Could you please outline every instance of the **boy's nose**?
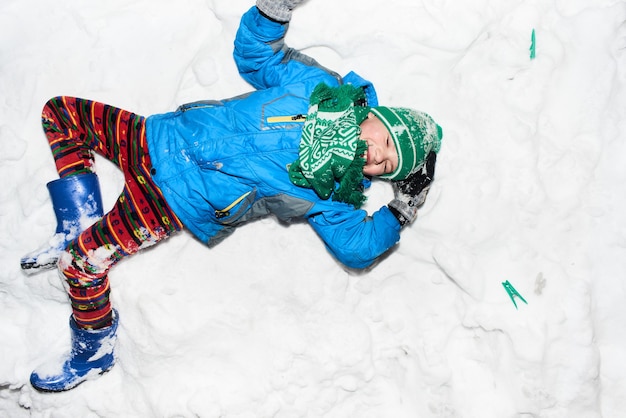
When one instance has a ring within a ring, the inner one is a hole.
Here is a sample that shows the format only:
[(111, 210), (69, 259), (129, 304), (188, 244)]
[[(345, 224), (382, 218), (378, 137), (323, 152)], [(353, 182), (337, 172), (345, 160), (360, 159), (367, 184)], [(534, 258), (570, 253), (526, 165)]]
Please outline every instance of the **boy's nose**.
[(367, 149), (366, 162), (366, 163), (371, 164), (377, 164), (377, 150), (375, 146), (371, 145), (369, 145)]
[(378, 147), (374, 147), (374, 149), (372, 155), (372, 162), (376, 164), (376, 165), (380, 164), (381, 161), (380, 150)]

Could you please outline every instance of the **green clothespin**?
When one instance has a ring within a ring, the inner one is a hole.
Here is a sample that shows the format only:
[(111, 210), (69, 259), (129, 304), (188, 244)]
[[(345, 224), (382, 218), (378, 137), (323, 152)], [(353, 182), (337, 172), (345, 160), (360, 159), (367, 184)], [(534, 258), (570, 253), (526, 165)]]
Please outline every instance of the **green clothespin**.
[(536, 55), (536, 46), (535, 29), (533, 29), (532, 32), (531, 37), (530, 54), (530, 58), (531, 60), (535, 59)]
[(516, 304), (515, 298), (516, 296), (522, 301), (526, 304), (528, 304), (527, 302), (519, 293), (510, 283), (508, 280), (507, 281), (502, 283), (502, 284), (507, 292), (512, 301), (515, 306), (516, 309), (518, 309), (517, 302)]

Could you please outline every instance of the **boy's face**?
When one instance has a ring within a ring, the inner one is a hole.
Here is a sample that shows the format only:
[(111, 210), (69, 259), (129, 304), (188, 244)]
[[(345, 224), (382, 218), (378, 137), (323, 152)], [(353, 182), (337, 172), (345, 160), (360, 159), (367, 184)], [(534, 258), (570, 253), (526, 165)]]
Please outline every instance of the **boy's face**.
[(396, 170), (398, 163), (398, 155), (391, 135), (382, 122), (373, 114), (369, 113), (367, 118), (361, 124), (361, 133), (360, 138), (367, 142), (368, 148), (364, 155), (366, 162), (362, 172), (369, 176), (378, 176), (391, 173)]

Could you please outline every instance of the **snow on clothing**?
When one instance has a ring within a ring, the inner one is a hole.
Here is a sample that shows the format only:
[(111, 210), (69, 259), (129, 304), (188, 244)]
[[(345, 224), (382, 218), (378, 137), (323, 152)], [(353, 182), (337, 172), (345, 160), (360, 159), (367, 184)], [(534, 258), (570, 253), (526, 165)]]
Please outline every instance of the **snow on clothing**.
[(57, 97), (48, 101), (42, 112), (42, 124), (54, 157), (57, 170), (61, 178), (93, 171), (94, 151), (115, 163), (123, 171), (125, 182), (124, 189), (111, 211), (69, 243), (61, 258), (60, 269), (69, 285), (69, 295), (76, 324), (82, 328), (101, 328), (111, 323), (112, 313), (109, 297), (110, 289), (107, 273), (111, 266), (121, 259), (157, 242), (183, 227), (179, 220), (166, 203), (160, 191), (149, 177), (150, 160), (145, 139), (145, 118), (117, 108), (88, 100), (69, 97)]
[(167, 201), (184, 225), (203, 242), (213, 245), (231, 233), (236, 225), (271, 213), (285, 221), (304, 217), (323, 240), (331, 253), (346, 266), (363, 269), (399, 241), (400, 224), (388, 208), (383, 207), (371, 216), (345, 203), (321, 199), (313, 190), (295, 186), (289, 179), (288, 166), (297, 159), (303, 123), (296, 116), (307, 114), (309, 97), (320, 81), (335, 87), (345, 82), (364, 89), (368, 107), (377, 105), (376, 92), (371, 84), (352, 72), (343, 77), (322, 67), (312, 59), (284, 45), (284, 38), (288, 25), (275, 22), (263, 17), (254, 6), (243, 16), (235, 41), (234, 57), (241, 75), (258, 90), (242, 96), (220, 101), (202, 101), (182, 106), (174, 112), (148, 117), (146, 121), (148, 145), (152, 162), (152, 177), (163, 193)]

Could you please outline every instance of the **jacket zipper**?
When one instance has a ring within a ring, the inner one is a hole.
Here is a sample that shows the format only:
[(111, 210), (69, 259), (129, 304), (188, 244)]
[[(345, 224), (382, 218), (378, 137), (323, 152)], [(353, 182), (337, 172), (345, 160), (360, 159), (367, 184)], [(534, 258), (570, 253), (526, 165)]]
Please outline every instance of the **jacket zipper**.
[(300, 114), (295, 115), (277, 116), (268, 117), (267, 120), (268, 123), (275, 123), (296, 122), (304, 122), (306, 119), (306, 115)]

